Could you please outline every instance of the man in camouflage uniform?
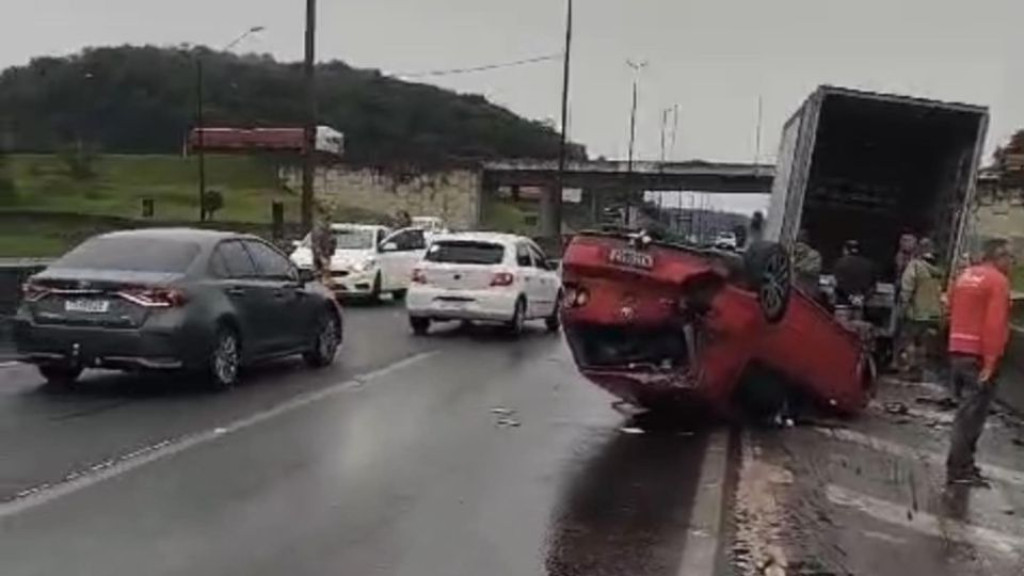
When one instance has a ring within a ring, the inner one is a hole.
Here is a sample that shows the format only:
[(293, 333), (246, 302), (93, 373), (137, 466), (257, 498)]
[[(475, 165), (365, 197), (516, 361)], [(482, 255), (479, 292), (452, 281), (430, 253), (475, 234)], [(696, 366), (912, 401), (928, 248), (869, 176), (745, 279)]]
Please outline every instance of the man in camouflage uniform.
[(314, 270), (323, 283), (328, 287), (332, 284), (331, 269), (331, 263), (336, 247), (336, 240), (331, 227), (330, 211), (325, 206), (319, 205), (317, 211), (311, 235), (311, 246), (313, 254)]

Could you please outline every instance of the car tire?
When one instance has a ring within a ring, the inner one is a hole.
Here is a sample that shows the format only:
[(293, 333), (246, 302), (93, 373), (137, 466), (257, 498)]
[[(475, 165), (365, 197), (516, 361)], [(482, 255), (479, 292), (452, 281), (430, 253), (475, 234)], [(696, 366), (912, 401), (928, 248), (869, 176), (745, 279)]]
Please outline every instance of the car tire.
[(206, 376), (210, 388), (217, 391), (225, 391), (235, 386), (238, 382), (241, 365), (241, 346), (237, 331), (227, 326), (223, 326), (218, 329), (207, 363)]
[(773, 242), (759, 241), (750, 245), (743, 254), (745, 277), (748, 287), (756, 293), (759, 306), (763, 316), (768, 323), (775, 324), (783, 319), (788, 309), (792, 293), (792, 266), (789, 254), (781, 245)]
[(45, 380), (48, 386), (59, 388), (68, 387), (76, 383), (83, 370), (81, 367), (73, 366), (69, 364), (48, 364), (37, 366), (38, 370)]
[(316, 325), (316, 330), (312, 338), (310, 349), (302, 355), (304, 360), (311, 368), (325, 368), (333, 363), (343, 340), (342, 325), (336, 315), (329, 311), (324, 311), (318, 318)]
[(426, 336), (429, 332), (431, 321), (429, 318), (419, 317), (414, 317), (410, 316), (409, 319), (410, 326), (415, 336)]
[(516, 302), (512, 318), (505, 326), (507, 333), (513, 337), (518, 337), (522, 335), (524, 329), (526, 314), (526, 306), (525, 301), (521, 296)]
[(395, 300), (404, 300), (407, 294), (408, 290), (406, 289), (399, 289), (401, 290), (396, 290), (392, 293)]
[(545, 319), (545, 324), (548, 331), (552, 333), (558, 332), (561, 327), (560, 310), (562, 306), (563, 294), (560, 290), (557, 296), (554, 309), (551, 315)]

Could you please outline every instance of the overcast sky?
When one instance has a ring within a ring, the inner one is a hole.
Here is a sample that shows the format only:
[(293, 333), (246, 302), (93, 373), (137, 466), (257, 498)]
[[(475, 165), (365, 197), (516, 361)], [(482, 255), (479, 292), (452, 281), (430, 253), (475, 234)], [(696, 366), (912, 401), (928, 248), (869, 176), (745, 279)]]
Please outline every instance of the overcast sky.
[[(773, 159), (781, 125), (815, 86), (824, 83), (989, 105), (993, 111), (988, 150), (1024, 124), (1024, 0), (646, 0), (577, 0), (570, 122), (570, 137), (587, 145), (592, 156), (626, 157), (631, 74), (626, 58), (650, 62), (641, 76), (637, 150), (640, 158), (656, 159), (660, 153), (661, 110), (679, 104), (679, 129), (674, 159), (752, 161), (757, 153), (758, 97), (763, 101), (762, 159)], [(320, 0), (319, 59), (342, 59), (356, 66), (405, 73), (500, 63), (560, 52), (563, 43), (564, 0)], [(264, 25), (267, 31), (239, 45), (238, 51), (269, 52), (285, 60), (302, 57), (303, 0), (3, 0), (5, 17), (0, 20), (0, 65), (24, 64), (33, 56), (67, 54), (89, 45), (199, 43), (222, 47), (249, 26)], [(480, 93), (524, 116), (542, 120), (559, 118), (561, 63), (546, 63), (428, 80), (464, 92)]]

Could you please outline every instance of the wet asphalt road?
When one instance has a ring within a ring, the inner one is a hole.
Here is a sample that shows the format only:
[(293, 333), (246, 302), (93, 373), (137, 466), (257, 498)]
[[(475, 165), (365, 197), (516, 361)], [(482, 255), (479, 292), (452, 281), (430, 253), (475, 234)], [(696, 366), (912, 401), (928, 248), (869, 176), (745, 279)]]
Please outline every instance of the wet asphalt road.
[(518, 342), (484, 330), (449, 330), (424, 339), (411, 337), (399, 306), (349, 307), (345, 348), (334, 368), (314, 373), (298, 362), (283, 362), (254, 371), (243, 386), (227, 394), (210, 394), (181, 379), (94, 374), (73, 391), (48, 392), (28, 367), (0, 368), (0, 561), (3, 576), (70, 574), (83, 575), (398, 575), (675, 575), (680, 571), (707, 437), (674, 432), (633, 435), (622, 433), (623, 417), (611, 410), (609, 397), (579, 379), (560, 337), (535, 328)]

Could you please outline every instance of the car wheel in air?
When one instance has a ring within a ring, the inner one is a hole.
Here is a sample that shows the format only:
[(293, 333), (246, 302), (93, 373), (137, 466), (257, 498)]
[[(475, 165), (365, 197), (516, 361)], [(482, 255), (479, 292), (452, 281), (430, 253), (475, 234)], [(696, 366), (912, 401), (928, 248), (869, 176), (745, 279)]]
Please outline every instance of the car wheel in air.
[(310, 350), (303, 355), (304, 359), (308, 365), (314, 368), (321, 368), (326, 367), (333, 363), (342, 341), (342, 333), (340, 324), (336, 316), (329, 312), (324, 312), (317, 321), (317, 327)]
[(77, 381), (83, 370), (82, 368), (68, 364), (46, 364), (37, 367), (41, 375), (45, 378), (48, 385), (54, 387), (64, 387), (71, 386)]
[(223, 327), (218, 330), (214, 345), (208, 361), (207, 375), (210, 386), (216, 390), (226, 390), (232, 388), (238, 381), (241, 361), (240, 342), (236, 331), (227, 327)]
[(514, 337), (520, 336), (523, 332), (525, 322), (526, 310), (525, 300), (521, 297), (516, 303), (512, 319), (506, 324), (506, 328), (509, 334)]
[(424, 336), (428, 334), (430, 328), (431, 322), (430, 318), (416, 317), (410, 317), (409, 320), (410, 326), (415, 336)]
[(562, 307), (563, 295), (561, 291), (559, 291), (553, 311), (551, 315), (545, 319), (546, 328), (550, 332), (556, 332), (560, 330), (561, 326), (560, 315), (560, 311)]
[(781, 321), (787, 312), (792, 292), (792, 270), (789, 254), (780, 244), (764, 241), (754, 243), (744, 252), (744, 263), (747, 284), (755, 292), (763, 316), (771, 325)]

